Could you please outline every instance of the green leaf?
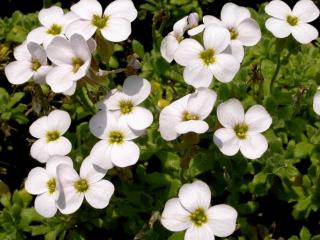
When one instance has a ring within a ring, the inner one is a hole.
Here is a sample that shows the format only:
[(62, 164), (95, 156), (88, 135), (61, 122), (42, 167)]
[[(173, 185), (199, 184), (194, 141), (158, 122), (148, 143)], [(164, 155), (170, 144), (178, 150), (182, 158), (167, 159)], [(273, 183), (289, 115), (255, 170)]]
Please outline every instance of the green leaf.
[(170, 240), (183, 240), (184, 238), (185, 233), (183, 232), (178, 232), (173, 234), (167, 239)]
[(142, 59), (143, 59), (145, 53), (144, 48), (144, 47), (139, 41), (135, 40), (133, 40), (132, 43), (132, 47), (134, 52)]
[(311, 235), (308, 229), (307, 228), (303, 226), (301, 230), (299, 235), (301, 240), (309, 240), (311, 237)]
[(313, 150), (314, 147), (315, 146), (307, 142), (301, 142), (297, 144), (294, 151), (294, 156), (297, 158), (303, 158), (311, 154)]

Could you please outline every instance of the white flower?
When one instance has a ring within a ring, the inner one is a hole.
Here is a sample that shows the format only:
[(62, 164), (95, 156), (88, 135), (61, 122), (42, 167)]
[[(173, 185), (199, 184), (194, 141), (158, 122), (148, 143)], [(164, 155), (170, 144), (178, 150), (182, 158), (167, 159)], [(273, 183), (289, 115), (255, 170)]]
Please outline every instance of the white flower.
[(60, 110), (54, 110), (47, 116), (41, 117), (31, 124), (29, 130), (30, 134), (34, 137), (39, 139), (32, 144), (30, 153), (32, 157), (42, 163), (47, 162), (50, 156), (57, 155), (67, 155), (71, 151), (72, 147), (71, 142), (66, 138), (62, 136), (69, 128), (71, 123), (71, 119), (68, 113), (64, 111)]
[(214, 134), (214, 141), (222, 153), (228, 156), (233, 156), (240, 150), (245, 157), (251, 159), (256, 159), (261, 157), (268, 147), (268, 143), (264, 136), (261, 133), (267, 130), (270, 126), (272, 122), (272, 118), (262, 105), (255, 105), (249, 108), (246, 114), (240, 101), (236, 99), (232, 99), (220, 104), (217, 109), (217, 116), (219, 121), (224, 127), (217, 130)]
[(73, 89), (72, 95), (75, 90), (76, 82), (82, 78), (86, 75), (89, 69), (91, 62), (91, 51), (89, 45), (81, 35), (76, 34), (71, 36), (70, 40), (60, 37), (54, 38), (47, 48), (48, 57), (56, 66), (47, 74), (46, 81), (51, 88), (53, 92), (62, 93)]
[(159, 120), (160, 128), (159, 126), (160, 133), (163, 139), (170, 141), (176, 139), (180, 134), (184, 134), (189, 132), (202, 133), (206, 132), (209, 127), (207, 123), (204, 120), (211, 112), (216, 100), (217, 96), (215, 92), (209, 89), (205, 88), (198, 88), (195, 93), (189, 94), (178, 100), (172, 103), (163, 109), (160, 114)]
[(313, 108), (315, 112), (319, 115), (320, 115), (320, 91), (318, 91), (315, 95), (313, 101)]
[(203, 37), (204, 47), (197, 41), (193, 39), (186, 39), (181, 42), (179, 47), (174, 56), (175, 61), (179, 64), (185, 67), (183, 75), (186, 82), (196, 88), (201, 87), (208, 87), (212, 80), (213, 76), (218, 80), (222, 82), (230, 82), (234, 77), (240, 67), (239, 63), (233, 55), (222, 52), (228, 47), (230, 40), (230, 32), (224, 28), (212, 25), (205, 29)]
[(225, 204), (221, 204), (210, 207), (211, 197), (211, 192), (207, 184), (201, 181), (196, 181), (191, 184), (184, 184), (179, 191), (178, 198), (174, 198), (167, 201), (161, 217), (161, 222), (164, 227), (171, 231), (177, 232), (186, 230), (184, 238), (186, 240), (214, 240), (215, 236), (222, 237), (226, 237), (230, 235), (235, 231), (236, 227), (237, 211), (232, 207)]
[(104, 169), (111, 169), (114, 165), (120, 167), (125, 167), (133, 165), (138, 161), (140, 152), (139, 148), (132, 140), (142, 135), (144, 131), (135, 131), (129, 127), (125, 121), (121, 121), (115, 117), (113, 113), (106, 111), (102, 110), (95, 115), (89, 122), (90, 131), (98, 138), (102, 140), (95, 144), (91, 151), (90, 155), (91, 155), (93, 164), (94, 164)]
[(290, 8), (285, 2), (278, 0), (274, 0), (266, 5), (265, 9), (266, 13), (272, 16), (265, 23), (266, 27), (275, 37), (279, 38), (283, 38), (288, 37), (291, 33), (295, 39), (299, 42), (303, 44), (309, 43), (318, 37), (318, 33), (317, 29), (312, 26), (308, 23), (313, 21), (319, 17), (319, 10), (315, 4), (310, 0), (301, 0), (297, 2), (292, 11)]
[(29, 173), (25, 183), (25, 188), (27, 192), (31, 194), (36, 195), (34, 206), (36, 211), (41, 215), (48, 218), (52, 217), (56, 214), (57, 210), (56, 201), (58, 198), (59, 192), (56, 185), (57, 185), (56, 180), (57, 180), (56, 169), (59, 164), (63, 164), (67, 165), (71, 167), (73, 166), (73, 162), (69, 157), (65, 156), (53, 156), (48, 160), (46, 164), (46, 168), (38, 167), (32, 169)]
[(60, 164), (57, 169), (57, 180), (58, 184), (59, 196), (57, 202), (57, 206), (60, 211), (64, 214), (69, 214), (73, 213), (79, 209), (84, 199), (93, 207), (97, 209), (101, 209), (106, 207), (109, 203), (110, 199), (114, 192), (114, 188), (113, 184), (109, 181), (102, 178), (106, 175), (106, 171), (102, 169), (98, 169), (93, 166), (89, 155), (82, 163), (80, 169), (80, 175), (72, 168), (74, 167), (64, 164)]
[(124, 82), (122, 91), (115, 90), (102, 101), (98, 105), (102, 109), (110, 111), (115, 114), (120, 121), (125, 121), (129, 126), (131, 128), (135, 130), (143, 130), (149, 127), (153, 120), (153, 116), (151, 112), (143, 107), (137, 106), (144, 101), (149, 95), (151, 91), (151, 85), (147, 80), (142, 78), (138, 76), (129, 76)]
[(163, 58), (169, 63), (173, 61), (174, 57), (174, 55), (179, 46), (180, 42), (184, 39), (184, 34), (188, 27), (188, 17), (186, 16), (175, 23), (173, 27), (173, 31), (171, 32), (162, 40), (160, 50)]
[(203, 21), (206, 27), (212, 24), (226, 28), (230, 33), (231, 39), (230, 44), (230, 48), (231, 52), (237, 59), (240, 63), (243, 59), (244, 55), (244, 50), (243, 46), (254, 46), (260, 41), (261, 37), (261, 33), (260, 28), (256, 21), (252, 19), (249, 11), (247, 8), (239, 6), (233, 3), (226, 3), (223, 7), (221, 11), (221, 21), (213, 16), (208, 15), (203, 17)]
[(131, 23), (137, 16), (137, 11), (132, 1), (130, 0), (119, 0), (111, 2), (103, 12), (102, 8), (99, 2), (95, 0), (81, 0), (71, 7), (72, 12), (78, 15), (81, 19), (74, 22), (69, 25), (67, 29), (67, 36), (69, 37), (76, 33), (83, 35), (84, 39), (89, 39), (97, 30), (101, 31), (102, 36), (106, 39), (112, 42), (118, 42), (123, 41), (127, 39), (131, 33)]
[(45, 78), (46, 74), (50, 71), (51, 67), (47, 65), (47, 57), (46, 53), (42, 47), (36, 43), (31, 42), (29, 43), (24, 42), (24, 43), (14, 49), (14, 56), (16, 61), (9, 63), (5, 68), (5, 73), (7, 78), (10, 83), (15, 84), (22, 84), (32, 79), (36, 82), (40, 84), (45, 82)]
[(197, 13), (190, 13), (188, 17), (188, 35), (190, 36), (194, 36), (200, 33), (205, 29), (205, 25), (204, 24), (200, 24), (199, 26), (199, 17)]
[(28, 34), (27, 39), (28, 42), (35, 42), (39, 44), (43, 44), (45, 48), (49, 45), (53, 38), (57, 36), (65, 37), (65, 31), (67, 26), (71, 23), (80, 18), (72, 12), (65, 14), (61, 8), (57, 6), (53, 6), (46, 9), (42, 9), (39, 13), (38, 17), (40, 22), (42, 26), (34, 29)]

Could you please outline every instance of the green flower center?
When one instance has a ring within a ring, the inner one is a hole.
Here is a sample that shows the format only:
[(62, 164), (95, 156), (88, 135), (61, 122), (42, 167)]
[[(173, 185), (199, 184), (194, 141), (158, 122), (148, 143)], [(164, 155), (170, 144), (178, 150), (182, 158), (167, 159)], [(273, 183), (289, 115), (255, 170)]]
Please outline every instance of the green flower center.
[(62, 28), (61, 26), (57, 24), (53, 24), (47, 31), (48, 34), (54, 35), (58, 35), (62, 32)]
[(108, 138), (109, 144), (122, 144), (124, 141), (124, 134), (120, 131), (115, 130), (110, 132)]
[(37, 71), (41, 66), (41, 64), (38, 60), (34, 59), (32, 61), (32, 67), (31, 65), (32, 71)]
[(107, 23), (107, 22), (109, 18), (108, 16), (103, 16), (103, 17), (96, 15), (94, 15), (92, 20), (92, 24), (98, 28), (98, 29), (102, 29), (106, 27)]
[(249, 126), (243, 123), (239, 123), (241, 124), (237, 124), (234, 128), (234, 130), (236, 134), (239, 139), (245, 139), (247, 135), (248, 127)]
[(199, 120), (199, 116), (195, 114), (190, 113), (186, 111), (185, 111), (182, 116), (182, 120), (184, 121), (195, 120)]
[(132, 101), (130, 100), (121, 100), (119, 103), (120, 110), (121, 114), (127, 114), (131, 112), (133, 107), (134, 106)]
[(231, 40), (233, 40), (237, 39), (238, 35), (238, 33), (236, 29), (235, 28), (231, 28), (229, 29), (230, 35)]
[(47, 187), (50, 194), (54, 193), (56, 189), (56, 182), (55, 178), (51, 178), (51, 179), (47, 181)]
[(84, 62), (81, 58), (77, 57), (73, 57), (75, 58), (72, 58), (73, 72), (76, 73), (84, 63)]
[(77, 191), (81, 193), (83, 193), (87, 191), (89, 187), (88, 183), (86, 179), (80, 179), (74, 183), (74, 186)]
[(210, 49), (203, 51), (200, 53), (200, 57), (205, 65), (209, 65), (214, 63), (215, 61), (215, 50), (213, 49)]
[(56, 140), (60, 137), (60, 133), (58, 131), (54, 130), (55, 131), (48, 131), (46, 134), (47, 142), (51, 142)]
[(177, 41), (180, 43), (184, 38), (184, 37), (180, 35), (177, 35), (175, 36)]
[(289, 15), (288, 17), (287, 15), (287, 21), (291, 26), (295, 26), (298, 25), (299, 20), (298, 17)]
[(202, 208), (200, 208), (196, 210), (192, 213), (191, 213), (189, 217), (190, 219), (193, 223), (195, 225), (198, 227), (202, 226), (204, 224), (208, 221), (208, 218), (205, 212)]

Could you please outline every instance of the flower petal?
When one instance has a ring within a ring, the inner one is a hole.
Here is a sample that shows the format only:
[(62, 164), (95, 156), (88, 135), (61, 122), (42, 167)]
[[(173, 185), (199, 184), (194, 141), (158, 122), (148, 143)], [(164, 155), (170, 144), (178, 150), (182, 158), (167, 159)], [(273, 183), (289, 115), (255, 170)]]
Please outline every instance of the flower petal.
[(209, 15), (205, 15), (204, 17), (203, 15), (203, 22), (205, 25), (207, 27), (212, 24), (219, 26), (223, 27), (221, 26), (223, 26), (221, 21), (219, 21), (221, 20), (213, 16)]
[(127, 167), (136, 164), (139, 158), (140, 152), (139, 148), (134, 142), (130, 141), (125, 141), (124, 143), (120, 144), (113, 144), (111, 151), (111, 157), (112, 163), (118, 167)]
[(48, 129), (48, 117), (46, 116), (44, 116), (39, 118), (30, 125), (29, 130), (30, 134), (34, 137), (38, 138), (42, 138), (46, 137), (46, 133)]
[(241, 123), (244, 121), (244, 116), (245, 116), (243, 107), (240, 101), (236, 99), (233, 98), (220, 104), (217, 109), (217, 116), (219, 121), (224, 127), (233, 129), (236, 124)]
[(57, 66), (55, 67), (47, 74), (46, 79), (47, 84), (50, 86), (52, 91), (56, 93), (61, 93), (66, 91), (72, 87), (74, 83), (72, 80), (72, 67), (70, 66), (71, 67), (64, 65), (66, 66)]
[(255, 105), (251, 107), (250, 107), (246, 113), (245, 116), (245, 123), (248, 124), (249, 128), (249, 131), (259, 132), (263, 132), (267, 130), (270, 126), (272, 122), (272, 119), (270, 115), (265, 109), (263, 106), (259, 105)]
[(39, 139), (32, 144), (30, 151), (31, 157), (42, 163), (46, 163), (49, 158), (49, 154), (48, 152), (46, 139), (42, 138), (43, 139)]
[(143, 130), (147, 128), (152, 124), (153, 120), (153, 116), (151, 112), (149, 110), (142, 107), (138, 107), (138, 106), (133, 108), (131, 113), (127, 115), (126, 120), (130, 128), (131, 128), (135, 130)]
[(198, 62), (195, 62), (191, 65), (186, 66), (183, 73), (183, 76), (186, 83), (196, 88), (203, 87), (208, 87), (211, 83), (213, 78), (213, 74), (209, 67), (205, 65), (200, 61), (196, 61)]
[(133, 100), (135, 105), (137, 105), (143, 102), (149, 95), (151, 91), (151, 84), (147, 80), (142, 78), (138, 76), (133, 75), (126, 78), (123, 84), (123, 93), (129, 96)]
[(41, 194), (48, 191), (47, 184), (47, 180), (48, 182), (49, 178), (45, 169), (41, 167), (35, 167), (37, 168), (33, 168), (29, 173), (27, 178), (25, 182), (25, 188), (28, 193), (36, 195), (37, 194)]
[(120, 1), (114, 1), (109, 4), (105, 10), (104, 13), (105, 16), (110, 16), (120, 18), (124, 18), (131, 22), (135, 20), (137, 16), (138, 13), (136, 8), (131, 0), (122, 0)]
[(66, 29), (66, 34), (68, 37), (69, 39), (72, 35), (77, 34), (79, 34), (83, 36), (85, 39), (86, 40), (90, 39), (93, 36), (97, 29), (98, 28), (91, 24), (91, 21), (79, 19), (71, 23)]
[(314, 40), (318, 37), (318, 32), (316, 28), (309, 24), (303, 24), (304, 23), (297, 25), (298, 26), (292, 28), (292, 34), (295, 39), (299, 42), (303, 44), (307, 44)]
[(52, 141), (47, 143), (47, 148), (49, 155), (61, 155), (63, 156), (68, 154), (72, 150), (72, 146), (70, 141), (66, 138), (62, 136), (57, 139), (58, 140)]
[(101, 209), (107, 207), (115, 189), (113, 184), (109, 181), (105, 180), (101, 180), (97, 182), (92, 184), (91, 184), (88, 190), (85, 194), (85, 197), (89, 204), (93, 207), (97, 209)]
[(233, 3), (226, 3), (223, 7), (221, 11), (221, 19), (224, 24), (227, 28), (237, 26), (239, 23), (248, 18), (250, 18), (250, 13), (248, 9), (244, 7), (239, 6)]
[(59, 65), (72, 65), (72, 60), (75, 55), (72, 49), (72, 47), (71, 42), (66, 39), (62, 37), (55, 37), (49, 45), (46, 50), (48, 57), (54, 64)]
[(40, 195), (35, 198), (34, 206), (36, 211), (41, 215), (44, 217), (49, 218), (53, 217), (56, 214), (57, 210), (56, 203), (54, 195), (53, 195), (48, 192), (46, 192)]
[(80, 168), (80, 177), (87, 180), (90, 184), (93, 183), (95, 183), (102, 179), (105, 176), (107, 171), (104, 169), (95, 167), (92, 162), (92, 158), (91, 156), (87, 156), (83, 161)]
[(47, 29), (44, 27), (39, 27), (34, 29), (30, 32), (29, 33), (27, 37), (27, 42), (32, 42), (36, 43), (41, 44), (44, 42), (44, 37), (45, 39)]
[(24, 42), (18, 46), (14, 48), (14, 52), (13, 54), (15, 59), (19, 61), (26, 61), (30, 62), (32, 59), (32, 57), (27, 47), (27, 43), (26, 41)]
[(239, 151), (240, 147), (240, 140), (237, 138), (233, 129), (223, 128), (216, 130), (214, 134), (214, 142), (222, 153), (225, 155), (229, 156), (233, 156)]
[(100, 168), (105, 169), (109, 169), (113, 168), (113, 164), (111, 160), (111, 151), (113, 146), (108, 144), (107, 140), (101, 140), (95, 144), (91, 150), (90, 154), (90, 158), (91, 158), (93, 164)]
[(228, 82), (232, 81), (235, 76), (239, 70), (240, 68), (240, 64), (238, 60), (233, 56), (229, 54), (227, 54), (221, 53), (223, 54), (216, 55), (216, 62), (210, 66), (212, 72), (215, 78), (221, 82), (227, 83)]
[(187, 111), (190, 113), (195, 114), (199, 116), (201, 120), (204, 120), (211, 112), (215, 103), (217, 98), (217, 94), (214, 91), (207, 88), (198, 88), (196, 92), (190, 95), (187, 105)]
[(260, 41), (261, 37), (261, 31), (259, 26), (257, 22), (252, 19), (247, 19), (243, 21), (238, 25), (237, 30), (238, 34), (237, 39), (238, 40), (245, 46), (253, 46), (257, 44)]
[(230, 42), (230, 35), (229, 31), (225, 28), (216, 26), (217, 25), (211, 25), (205, 29), (203, 37), (204, 45), (206, 49), (214, 49), (215, 53), (216, 54), (220, 53), (226, 49)]
[(209, 186), (205, 183), (199, 180), (197, 180), (190, 184), (185, 184), (180, 188), (178, 196), (182, 206), (190, 212), (194, 212), (196, 210), (200, 208), (204, 210), (205, 211), (209, 208), (211, 200), (211, 192)]
[(265, 12), (269, 15), (276, 18), (285, 20), (288, 15), (292, 15), (290, 14), (292, 13), (290, 8), (285, 2), (278, 0), (273, 0), (267, 4), (265, 8)]
[(94, 15), (101, 16), (102, 16), (102, 8), (99, 2), (95, 0), (82, 0), (71, 6), (71, 11), (73, 12), (83, 19), (91, 21)]
[(71, 158), (67, 156), (55, 155), (49, 158), (46, 164), (46, 171), (49, 177), (55, 177), (55, 179), (57, 174), (56, 172), (58, 165), (63, 164), (69, 165), (69, 166), (73, 167), (73, 162)]
[(279, 38), (284, 38), (290, 35), (291, 31), (291, 27), (290, 26), (286, 21), (274, 18), (269, 18), (265, 23), (266, 28), (276, 37)]
[(52, 6), (52, 7), (44, 9), (41, 10), (38, 15), (39, 20), (42, 25), (48, 28), (49, 28), (54, 24), (62, 20), (64, 14), (62, 9), (60, 7), (56, 6)]
[(185, 32), (188, 27), (188, 16), (186, 16), (176, 22), (173, 27), (173, 31), (175, 36), (179, 36), (183, 37), (183, 36)]
[(230, 235), (235, 231), (236, 227), (237, 211), (232, 207), (228, 205), (224, 204), (220, 204), (210, 208), (207, 212), (209, 220), (209, 224), (215, 236), (222, 237), (226, 237)]
[(190, 227), (191, 226), (191, 222), (189, 218), (190, 213), (184, 209), (180, 202), (178, 198), (172, 198), (166, 202), (164, 209), (161, 216), (161, 224), (167, 229), (175, 232), (182, 231)]
[(170, 63), (173, 61), (175, 53), (179, 46), (179, 43), (174, 34), (170, 33), (162, 40), (160, 49), (162, 57), (168, 62)]
[(110, 119), (110, 112), (109, 112), (105, 110), (101, 110), (92, 117), (89, 122), (89, 128), (91, 133), (98, 138), (102, 139), (106, 139), (107, 137), (107, 130), (108, 130), (107, 126), (111, 124), (109, 124), (109, 118), (112, 122), (112, 119)]
[(68, 112), (61, 110), (56, 109), (58, 110), (53, 110), (48, 116), (47, 122), (49, 129), (55, 130), (59, 131), (60, 135), (63, 135), (69, 128), (71, 124), (71, 118)]
[(16, 61), (9, 63), (5, 68), (5, 73), (8, 80), (11, 84), (16, 84), (16, 85), (25, 83), (32, 78), (32, 77), (34, 73), (31, 69), (31, 63), (27, 61)]
[(305, 22), (303, 23), (311, 22), (318, 18), (319, 16), (319, 10), (317, 6), (315, 5), (313, 1), (309, 0), (299, 0), (295, 5), (292, 11), (293, 15), (298, 17), (300, 21)]
[(199, 25), (198, 26), (193, 28), (189, 30), (188, 31), (188, 35), (190, 36), (194, 36), (204, 31), (205, 27), (205, 25), (203, 24)]
[(203, 240), (207, 239), (214, 240), (214, 236), (213, 232), (211, 228), (208, 224), (206, 224), (199, 227), (193, 225), (188, 228), (185, 234), (184, 240)]
[(313, 108), (315, 112), (319, 115), (320, 115), (320, 91), (318, 91), (315, 95), (313, 101)]
[(209, 128), (208, 124), (204, 121), (200, 120), (188, 120), (190, 121), (186, 121), (180, 122), (176, 125), (174, 129), (177, 133), (181, 134), (185, 134), (189, 132), (194, 132), (200, 134), (206, 132)]
[(179, 47), (176, 52), (174, 56), (174, 60), (180, 65), (185, 66), (192, 65), (196, 60), (196, 63), (199, 58), (199, 55), (202, 50), (203, 52), (203, 48), (199, 42), (193, 39), (186, 39), (182, 41), (181, 40)]
[(231, 54), (236, 58), (238, 62), (242, 62), (242, 61), (244, 57), (244, 47), (243, 47), (241, 42), (238, 40), (232, 40), (228, 48), (227, 47), (228, 52), (230, 47), (231, 51)]
[(112, 42), (119, 42), (127, 40), (131, 33), (131, 25), (130, 21), (124, 18), (111, 17), (108, 21), (108, 23), (105, 28), (101, 29), (101, 33), (105, 39), (106, 39)]
[(245, 140), (241, 141), (240, 150), (244, 157), (248, 158), (249, 159), (257, 159), (261, 157), (267, 149), (268, 147), (268, 143), (266, 139), (262, 134), (258, 133), (248, 132), (247, 137)]
[(38, 84), (46, 84), (46, 75), (52, 70), (52, 66), (44, 65), (42, 66), (34, 73), (33, 78), (34, 82)]
[(70, 40), (73, 52), (75, 53), (77, 57), (81, 58), (82, 61), (86, 62), (86, 61), (91, 59), (91, 52), (88, 46), (87, 41), (82, 37), (84, 36), (77, 34), (75, 34), (71, 36)]

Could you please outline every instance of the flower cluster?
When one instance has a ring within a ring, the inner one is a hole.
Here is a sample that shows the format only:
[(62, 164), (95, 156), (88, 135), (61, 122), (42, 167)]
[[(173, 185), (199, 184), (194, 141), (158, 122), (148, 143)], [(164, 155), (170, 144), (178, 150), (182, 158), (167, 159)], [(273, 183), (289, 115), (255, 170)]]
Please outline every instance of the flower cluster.
[(23, 84), (30, 80), (40, 84), (46, 84), (50, 86), (52, 91), (56, 93), (63, 93), (66, 95), (73, 95), (76, 89), (76, 83), (90, 73), (92, 53), (96, 50), (96, 42), (92, 37), (96, 32), (101, 35), (107, 40), (113, 42), (118, 42), (126, 40), (131, 33), (131, 23), (137, 16), (137, 11), (131, 0), (116, 0), (110, 3), (103, 12), (102, 5), (96, 0), (81, 0), (71, 7), (71, 12), (65, 13), (60, 7), (54, 6), (40, 11), (38, 16), (41, 26), (33, 30), (28, 34), (27, 39), (22, 45), (17, 47), (14, 52), (15, 61), (7, 65), (5, 69), (5, 73), (10, 83), (15, 84)]

